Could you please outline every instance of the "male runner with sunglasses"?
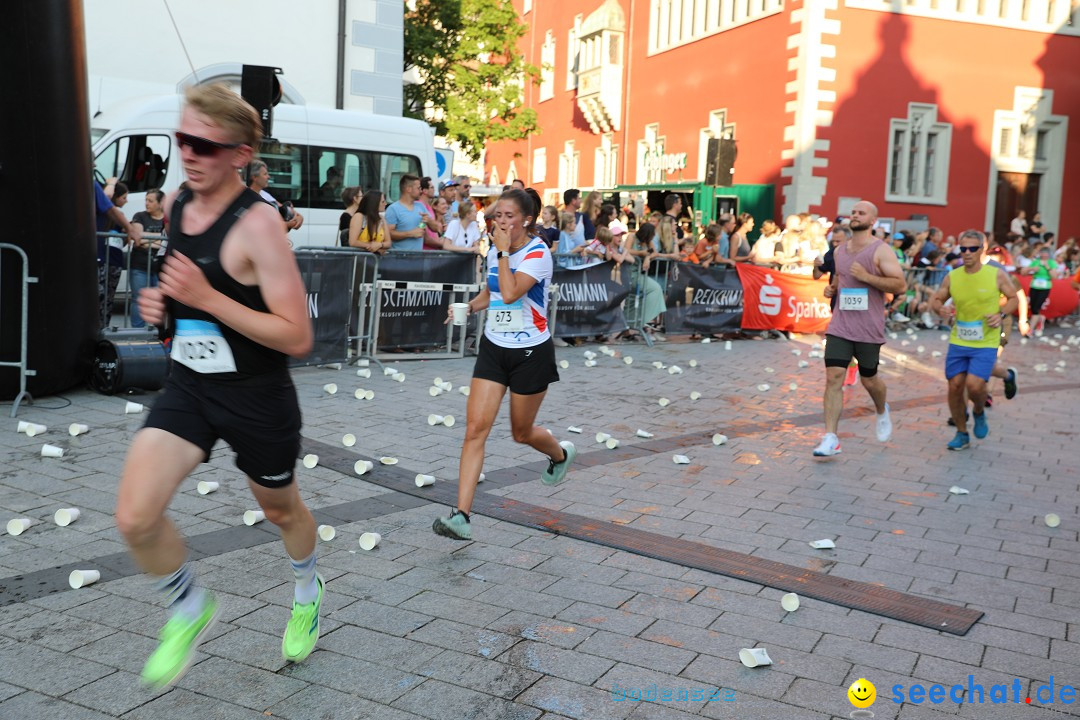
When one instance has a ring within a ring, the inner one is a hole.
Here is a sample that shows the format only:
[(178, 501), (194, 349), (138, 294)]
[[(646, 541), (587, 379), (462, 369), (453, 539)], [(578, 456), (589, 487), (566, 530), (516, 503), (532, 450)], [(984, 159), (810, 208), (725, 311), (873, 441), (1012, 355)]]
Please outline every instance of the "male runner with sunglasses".
[(157, 288), (144, 290), (139, 296), (139, 311), (148, 323), (171, 328), (173, 365), (167, 384), (131, 445), (119, 487), (115, 521), (139, 567), (156, 577), (173, 614), (161, 632), (161, 642), (145, 665), (141, 679), (150, 686), (163, 687), (175, 683), (191, 663), (198, 643), (206, 634), (219, 611), (215, 597), (193, 583), (194, 574), (182, 538), (165, 511), (180, 484), (209, 454), (217, 439), (225, 440), (236, 454), (236, 463), (268, 520), (279, 527), (296, 577), (292, 614), (281, 645), (285, 660), (297, 662), (310, 655), (318, 635), (323, 585), (315, 570), (315, 523), (294, 482), (294, 467), (299, 448), (301, 419), (296, 393), (287, 368), (287, 356), (304, 357), (313, 343), (303, 284), (279, 214), (243, 184), (237, 171), (250, 161), (262, 133), (257, 112), (222, 84), (189, 88), (177, 138), (188, 188), (167, 198), (165, 210), (171, 221), (169, 250)]
[[(985, 411), (987, 383), (997, 360), (1002, 320), (1016, 310), (1018, 302), (1015, 286), (1005, 270), (982, 262), (986, 244), (985, 235), (977, 230), (967, 230), (960, 235), (957, 246), (964, 264), (948, 274), (930, 301), (931, 311), (941, 316), (954, 318), (944, 372), (948, 381), (948, 404), (957, 432), (946, 448), (956, 451), (970, 447), (970, 437), (967, 431), (965, 390), (973, 405), (973, 431), (976, 438), (985, 438), (989, 432)], [(1001, 295), (1007, 299), (1004, 305), (999, 304)], [(945, 305), (951, 297), (954, 302)]]

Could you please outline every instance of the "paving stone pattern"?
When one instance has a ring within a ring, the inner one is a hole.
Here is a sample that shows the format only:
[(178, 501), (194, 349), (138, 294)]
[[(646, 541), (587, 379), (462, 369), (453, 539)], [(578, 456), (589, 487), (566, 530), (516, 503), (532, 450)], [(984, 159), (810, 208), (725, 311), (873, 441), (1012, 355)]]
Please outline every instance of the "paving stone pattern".
[[(585, 459), (558, 488), (531, 479), (542, 465), (534, 451), (511, 442), (505, 403), (488, 444), (484, 492), (613, 524), (738, 552), (981, 610), (986, 615), (962, 638), (805, 598), (794, 614), (780, 608), (782, 591), (476, 515), (473, 543), (435, 537), (429, 524), (446, 506), (408, 497), (325, 466), (298, 470), (304, 499), (338, 534), (318, 549), (327, 589), (319, 648), (300, 666), (281, 661), (280, 640), (292, 595), (291, 574), (273, 526), (242, 527), (241, 514), (255, 504), (223, 445), (179, 490), (169, 515), (194, 542), (198, 579), (218, 595), (224, 614), (178, 687), (155, 694), (138, 686), (138, 674), (166, 616), (151, 582), (116, 559), (126, 549), (111, 520), (118, 477), (128, 444), (144, 417), (123, 414), (125, 399), (76, 390), (20, 410), (19, 418), (48, 425), (44, 437), (15, 434), (16, 420), (0, 422), (0, 519), (27, 516), (36, 523), (21, 536), (0, 535), (0, 718), (314, 718), (671, 719), (697, 717), (749, 720), (847, 718), (847, 686), (862, 677), (876, 684), (875, 718), (1039, 720), (1080, 714), (1080, 706), (1037, 696), (1040, 685), (1080, 685), (1080, 573), (1077, 458), (1080, 414), (1074, 345), (1013, 341), (1005, 357), (1021, 371), (1021, 395), (1007, 402), (995, 380), (990, 437), (962, 453), (946, 452), (947, 428), (940, 332), (925, 331), (891, 340), (883, 353), (896, 429), (887, 445), (874, 440), (869, 400), (860, 388), (847, 389), (841, 456), (821, 462), (809, 455), (820, 434), (821, 361), (799, 370), (816, 337), (722, 343), (613, 344), (618, 356), (586, 369), (581, 347), (558, 350), (571, 364), (547, 396), (538, 422), (578, 444)], [(467, 384), (473, 361), (395, 361), (407, 382), (356, 377), (354, 368), (295, 371), (308, 439), (339, 445), (344, 432), (356, 434), (358, 456), (397, 456), (399, 470), (428, 473), (453, 486), (465, 424), (465, 397), (455, 391), (432, 398), (427, 391), (434, 377)], [(893, 703), (893, 686), (963, 685), (962, 702)], [(71, 567), (102, 568), (102, 581), (79, 590), (66, 589), (66, 573)], [(775, 664), (751, 670), (739, 663), (738, 650), (765, 646)], [(66, 529), (51, 522), (59, 507), (79, 507), (83, 516)], [(365, 553), (357, 543), (366, 530), (383, 534), (379, 548)], [(593, 442), (600, 430), (621, 439), (621, 448), (610, 452)], [(43, 441), (66, 448), (61, 460), (38, 456)], [(989, 703), (994, 684), (1007, 684), (1009, 704)], [(426, 424), (429, 413), (456, 416), (453, 428)], [(203, 497), (194, 491), (198, 480), (218, 481), (221, 490)], [(683, 367), (681, 376), (651, 367), (654, 360)], [(90, 424), (90, 434), (68, 437), (71, 422)], [(834, 539), (835, 550), (813, 550), (809, 540)], [(730, 443), (717, 448), (708, 440), (715, 431), (730, 435)], [(374, 401), (354, 400), (357, 386), (375, 390)], [(1042, 518), (1053, 511), (1062, 525), (1049, 529)], [(673, 454), (689, 455), (690, 465), (674, 465)], [(330, 381), (341, 389), (332, 397), (321, 390)], [(970, 495), (950, 495), (952, 484), (969, 489)], [(639, 427), (656, 435), (650, 440), (634, 437)], [(1010, 702), (1018, 679), (1021, 704)]]

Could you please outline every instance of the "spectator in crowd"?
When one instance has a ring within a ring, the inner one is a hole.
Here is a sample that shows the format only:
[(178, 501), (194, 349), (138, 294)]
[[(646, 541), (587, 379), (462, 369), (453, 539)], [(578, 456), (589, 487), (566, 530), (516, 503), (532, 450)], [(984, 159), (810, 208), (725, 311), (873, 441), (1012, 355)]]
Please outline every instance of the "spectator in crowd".
[(683, 207), (682, 197), (676, 193), (671, 193), (665, 197), (664, 201), (665, 211), (665, 215), (674, 219), (677, 239), (683, 240), (686, 233), (678, 223), (682, 213)]
[(1030, 288), (1030, 301), (1031, 325), (1037, 338), (1042, 336), (1045, 324), (1045, 316), (1041, 314), (1043, 306), (1049, 297), (1053, 281), (1064, 276), (1063, 268), (1052, 258), (1051, 248), (1044, 244), (1039, 248), (1037, 256), (1023, 272), (1023, 274), (1032, 276)]
[(614, 236), (610, 229), (604, 226), (598, 226), (596, 229), (596, 237), (586, 245), (582, 253), (582, 256), (593, 257), (600, 261), (614, 260), (612, 247)]
[(337, 199), (338, 193), (342, 183), (341, 173), (338, 168), (331, 166), (326, 170), (326, 179), (319, 189), (319, 196), (322, 201), (327, 202), (332, 202)]
[[(111, 315), (115, 293), (124, 265), (124, 247), (127, 242), (136, 243), (142, 241), (141, 229), (131, 224), (120, 210), (126, 203), (128, 190), (125, 184), (118, 182), (112, 183), (112, 200), (107, 197), (101, 185), (94, 180), (96, 200), (97, 230), (99, 235), (97, 240), (100, 328), (106, 328)], [(127, 234), (127, 238), (118, 234), (114, 237), (106, 238), (100, 234), (113, 232), (117, 229)]]
[(798, 214), (790, 214), (785, 221), (785, 227), (779, 238), (780, 246), (776, 258), (783, 271), (790, 267), (796, 265), (800, 258), (800, 245), (802, 222)]
[(1080, 268), (1080, 247), (1074, 245), (1067, 248), (1058, 261), (1060, 265), (1066, 269), (1070, 273), (1074, 272)]
[(145, 287), (158, 287), (158, 272), (157, 261), (153, 259), (163, 246), (163, 240), (145, 237), (148, 235), (163, 235), (165, 231), (165, 219), (163, 207), (164, 192), (156, 188), (148, 191), (145, 197), (145, 210), (136, 213), (132, 220), (132, 225), (137, 227), (141, 237), (139, 241), (131, 243), (130, 259), (129, 286), (131, 294), (131, 327), (136, 328), (146, 327), (138, 309), (138, 296)]
[(430, 177), (425, 176), (421, 178), (421, 195), (419, 199), (422, 204), (429, 208), (434, 208), (434, 200), (436, 196), (440, 196), (435, 185)]
[[(723, 252), (720, 241), (723, 231), (723, 226), (714, 223), (709, 225), (706, 229), (704, 238), (697, 244), (693, 251), (693, 256), (704, 268), (713, 265), (733, 265), (733, 263)], [(689, 261), (694, 262), (693, 258)]]
[(375, 189), (364, 194), (358, 205), (358, 209), (351, 218), (348, 233), (348, 246), (369, 252), (378, 253), (383, 253), (392, 247), (391, 235), (386, 223), (381, 214), (386, 208), (385, 194), (381, 190)]
[(471, 202), (459, 208), (458, 215), (451, 220), (447, 227), (444, 239), (449, 241), (454, 248), (466, 248), (479, 250), (479, 242), (483, 235), (477, 222), (477, 207)]
[[(834, 252), (837, 246), (849, 239), (854, 235), (849, 225), (834, 226), (830, 239), (830, 246), (828, 251), (820, 257), (815, 259), (812, 274), (815, 281), (828, 274), (828, 285), (833, 285), (833, 277), (836, 272)], [(834, 293), (830, 298), (830, 309), (835, 311), (837, 299)]]
[(1030, 265), (1034, 258), (1036, 250), (1035, 244), (1028, 244), (1018, 254), (1014, 254), (1014, 260), (1016, 264), (1016, 268), (1022, 275), (1024, 269)]
[(660, 221), (663, 216), (663, 214), (658, 211), (653, 211), (647, 215), (647, 222), (651, 224), (655, 227), (659, 226)]
[(277, 209), (289, 231), (300, 228), (304, 221), (303, 216), (294, 209), (291, 202), (281, 203), (271, 194), (266, 190), (270, 183), (270, 176), (266, 163), (261, 160), (254, 160), (249, 166), (249, 171), (248, 187), (259, 194), (262, 199), (273, 207)]
[(1027, 229), (1026, 211), (1022, 210), (1017, 210), (1017, 216), (1010, 222), (1010, 232), (1011, 232), (1022, 237), (1026, 237)]
[(511, 180), (510, 189), (518, 189), (525, 190), (525, 185), (524, 181), (519, 178), (515, 178), (512, 182)]
[(426, 208), (420, 203), (421, 189), (419, 177), (411, 174), (405, 174), (399, 181), (400, 198), (386, 208), (386, 222), (394, 251), (422, 251), (426, 227), (425, 217), (429, 216)]
[(943, 238), (943, 231), (937, 227), (930, 227), (926, 233), (926, 237), (921, 250), (920, 255), (924, 257), (933, 251), (941, 249)]
[[(1066, 254), (1071, 249), (1077, 247), (1078, 243), (1076, 237), (1070, 237), (1056, 249), (1054, 253), (1056, 261), (1062, 262)], [(1053, 233), (1046, 233), (1044, 242), (1053, 247)]]
[(674, 219), (669, 216), (660, 216), (655, 226), (657, 238), (660, 246), (660, 253), (668, 255), (674, 255), (680, 259), (684, 259), (692, 254), (693, 246), (686, 251), (678, 241), (675, 229), (675, 224)]
[(592, 241), (595, 237), (596, 221), (600, 213), (602, 204), (601, 199), (601, 194), (596, 191), (591, 191), (586, 197), (582, 205), (579, 221), (583, 223), (584, 236), (586, 241)]
[[(585, 244), (586, 240), (584, 221), (584, 215), (581, 211), (582, 201), (579, 189), (566, 189), (563, 194), (564, 206), (564, 212), (572, 215), (575, 220), (575, 225), (573, 230), (574, 240), (574, 247)], [(563, 223), (560, 220), (560, 230), (562, 230)]]
[(761, 228), (761, 233), (758, 239), (751, 248), (750, 261), (756, 265), (778, 267), (777, 257), (780, 250), (780, 229), (772, 219), (763, 221)]
[(541, 215), (541, 225), (539, 229), (541, 233), (541, 237), (550, 248), (556, 248), (560, 238), (560, 228), (558, 227), (559, 215), (557, 208), (551, 205), (543, 207)]
[[(557, 251), (559, 256), (580, 255), (586, 250), (587, 245), (577, 231), (579, 223), (574, 213), (570, 212), (565, 212), (560, 214), (560, 234)], [(564, 268), (570, 268), (582, 264), (577, 259), (566, 257), (557, 257), (557, 263)]]
[(348, 247), (349, 237), (349, 228), (353, 217), (359, 209), (361, 198), (360, 188), (356, 186), (345, 187), (342, 192), (341, 199), (345, 209), (339, 218), (339, 228), (338, 232), (339, 240), (339, 244), (344, 247)]
[(442, 219), (448, 211), (448, 206), (446, 202), (441, 196), (437, 196), (433, 206), (429, 206), (429, 211), (426, 215), (425, 223), (424, 250), (436, 250), (443, 249), (446, 244), (445, 233), (446, 226)]
[(616, 216), (617, 208), (612, 204), (606, 203), (601, 205), (600, 211), (596, 219), (595, 223), (597, 227), (609, 227), (612, 222), (616, 220)]
[(458, 204), (458, 186), (456, 180), (452, 179), (440, 184), (440, 196), (447, 200), (448, 206), (448, 211), (444, 221), (448, 222), (456, 215)]
[(641, 293), (635, 299), (640, 305), (642, 330), (656, 342), (665, 342), (666, 338), (661, 334), (660, 317), (667, 309), (662, 286), (650, 271), (652, 263), (656, 260), (664, 257), (661, 253), (655, 227), (649, 223), (645, 223), (633, 233), (627, 233), (624, 242), (624, 250), (627, 254), (636, 258), (634, 279), (635, 287), (641, 287)]
[(744, 212), (738, 215), (733, 225), (733, 229), (729, 238), (729, 258), (733, 264), (750, 261), (751, 249), (747, 236), (754, 229), (754, 218), (750, 213)]

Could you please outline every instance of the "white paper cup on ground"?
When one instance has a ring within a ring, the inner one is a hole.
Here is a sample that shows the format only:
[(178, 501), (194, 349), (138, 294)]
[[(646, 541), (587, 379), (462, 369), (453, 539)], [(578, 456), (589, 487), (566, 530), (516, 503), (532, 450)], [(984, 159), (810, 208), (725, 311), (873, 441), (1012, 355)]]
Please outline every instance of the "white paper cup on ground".
[(18, 421), (17, 428), (17, 433), (24, 434), (28, 428), (32, 423), (25, 421)]
[(452, 323), (457, 326), (462, 326), (466, 324), (469, 311), (469, 307), (468, 303), (452, 303), (450, 307), (452, 315)]
[(336, 535), (336, 530), (334, 526), (324, 524), (318, 526), (317, 532), (320, 539), (326, 542), (333, 540)]
[(392, 376), (398, 373), (397, 369), (392, 367), (387, 366), (383, 368), (384, 376)]
[(795, 593), (788, 593), (781, 597), (781, 605), (784, 610), (788, 612), (793, 612), (799, 608), (800, 604), (799, 596)]
[(482, 472), (481, 472), (478, 478), (478, 482), (484, 482), (486, 479), (486, 474)]
[(609, 437), (605, 442), (606, 447), (609, 449), (615, 449), (619, 446), (620, 442), (617, 438)]
[(690, 398), (692, 401), (696, 401), (700, 399), (703, 395), (698, 391), (692, 391), (690, 394)]
[(470, 395), (470, 386), (466, 385), (462, 385), (464, 386), (459, 386), (458, 391), (461, 394), (467, 397)]
[(366, 551), (369, 551), (375, 548), (381, 541), (381, 534), (373, 532), (364, 532), (359, 539), (359, 544), (362, 549)]
[(356, 366), (360, 368), (365, 368), (369, 367), (370, 363), (369, 359), (361, 359), (357, 361)]
[(261, 510), (249, 510), (244, 513), (243, 518), (244, 524), (248, 526), (252, 526), (265, 520), (265, 513)]
[(689, 464), (690, 460), (688, 456), (682, 455), (673, 455), (673, 462), (676, 464)]
[(793, 349), (790, 353), (796, 356), (801, 356), (802, 352), (801, 349)]
[(337, 393), (339, 387), (334, 383), (328, 383), (323, 386), (323, 391), (328, 394), (332, 395)]
[(429, 387), (429, 395), (433, 397), (439, 396), (445, 392), (442, 387), (435, 386)]
[(100, 579), (100, 572), (96, 570), (74, 570), (69, 575), (68, 583), (72, 589), (78, 589), (96, 582)]
[(451, 392), (453, 389), (453, 384), (447, 380), (443, 382), (435, 382), (434, 384), (446, 392)]
[(610, 434), (602, 432), (598, 432), (595, 437), (596, 442), (600, 444), (604, 443), (611, 438)]
[(319, 461), (319, 456), (315, 454), (308, 454), (304, 456), (303, 461), (302, 461), (305, 468), (311, 469), (317, 466)]
[(125, 406), (124, 414), (137, 414), (143, 412), (144, 407), (142, 404), (128, 401)]
[(453, 427), (456, 421), (453, 416), (448, 415), (444, 417), (442, 424), (446, 427)]
[(670, 404), (670, 400), (666, 397), (662, 397), (658, 399), (658, 404), (662, 407), (666, 407)]
[(415, 477), (415, 483), (416, 487), (424, 487), (429, 486), (434, 484), (436, 479), (434, 476), (425, 474), (417, 474)]
[(387, 465), (395, 465), (398, 463), (398, 459), (394, 457), (390, 456), (384, 456), (380, 458), (380, 463)]
[(393, 374), (392, 379), (397, 382), (402, 383), (405, 381), (406, 377), (404, 373), (399, 373)]
[(375, 464), (371, 461), (365, 460), (358, 460), (354, 465), (354, 471), (359, 475), (363, 475), (372, 470)]
[(571, 433), (580, 434), (584, 431), (581, 427), (571, 426), (567, 428), (567, 431)]
[(20, 535), (28, 529), (33, 523), (32, 518), (14, 518), (7, 522), (6, 528), (9, 535), (16, 536)]
[(77, 508), (61, 508), (54, 513), (54, 522), (61, 527), (65, 527), (76, 521), (81, 516), (81, 511)]
[(1057, 514), (1051, 513), (1044, 516), (1044, 521), (1046, 525), (1051, 528), (1057, 528), (1061, 523), (1061, 519)]
[(660, 361), (654, 361), (652, 364), (653, 367), (657, 369), (662, 369), (666, 366)]
[(218, 482), (212, 481), (200, 481), (197, 485), (197, 492), (201, 495), (206, 495), (214, 492), (218, 490), (220, 486)]
[(970, 494), (970, 490), (959, 486), (955, 485), (949, 488), (949, 492), (954, 495), (966, 495)]
[(790, 391), (797, 391), (798, 387), (797, 383), (793, 382), (791, 383), (790, 383), (788, 387)]
[(47, 426), (34, 423), (28, 423), (24, 433), (30, 437), (47, 433)]
[(775, 373), (774, 369), (770, 367), (765, 367), (763, 371), (770, 374)]
[(584, 366), (587, 367), (594, 367), (597, 365), (597, 361), (592, 359), (588, 359), (584, 361)]
[(654, 437), (654, 434), (646, 431), (642, 429), (638, 429), (636, 432), (636, 436), (640, 438), (644, 438), (646, 439)]
[(691, 359), (688, 364), (690, 365), (688, 366), (695, 369), (698, 365), (698, 361), (695, 359)]
[(357, 376), (363, 378), (371, 378), (371, 370), (368, 368), (362, 368), (357, 370)]
[(811, 548), (818, 549), (831, 549), (836, 547), (834, 541), (830, 539), (820, 539), (822, 540), (810, 541), (809, 544)]
[(757, 390), (761, 392), (766, 392), (770, 389), (770, 385), (765, 383), (764, 383), (757, 385)]
[(668, 369), (669, 374), (674, 375), (678, 374), (682, 374), (683, 372), (682, 368), (676, 365), (671, 365)]
[(85, 434), (89, 432), (89, 426), (85, 424), (73, 423), (68, 428), (69, 435), (74, 436)]
[(372, 390), (366, 390), (365, 392), (364, 399), (369, 401), (374, 399), (376, 393)]
[(728, 438), (726, 435), (717, 433), (712, 436), (712, 441), (714, 445), (718, 446), (726, 444), (728, 442)]
[(593, 352), (589, 350), (586, 350), (583, 354), (587, 361), (588, 360), (592, 360), (596, 358), (597, 357), (596, 353)]
[(564, 369), (568, 369), (569, 367), (569, 363), (568, 361), (564, 359), (565, 360), (560, 360), (559, 363), (560, 368)]
[(809, 367), (810, 363), (808, 361), (802, 360), (804, 361), (799, 361), (798, 366), (800, 368), (805, 368)]
[(710, 344), (712, 341), (712, 339), (708, 337), (701, 339), (701, 344)]
[(769, 657), (765, 648), (744, 648), (739, 651), (739, 656), (740, 660), (744, 666), (751, 668), (771, 665), (772, 661)]
[(58, 458), (63, 457), (64, 453), (63, 448), (54, 445), (44, 444), (41, 449), (41, 457), (49, 457)]
[(344, 447), (353, 447), (356, 443), (357, 440), (354, 434), (349, 433), (342, 436), (342, 443)]
[(427, 419), (428, 426), (433, 426), (441, 424), (444, 422), (444, 416), (439, 415), (435, 414), (430, 414)]
[(727, 350), (731, 350), (732, 348), (732, 343), (729, 339), (728, 341), (725, 341), (724, 349)]
[(626, 365), (630, 365), (634, 362), (632, 356), (624, 356), (623, 361)]

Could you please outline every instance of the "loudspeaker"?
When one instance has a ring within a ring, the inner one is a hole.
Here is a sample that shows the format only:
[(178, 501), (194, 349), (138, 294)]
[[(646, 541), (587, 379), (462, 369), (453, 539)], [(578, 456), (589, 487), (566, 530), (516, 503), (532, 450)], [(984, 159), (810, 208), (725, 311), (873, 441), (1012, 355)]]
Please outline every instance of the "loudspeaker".
[(155, 341), (125, 340), (105, 338), (98, 343), (92, 368), (90, 384), (93, 389), (102, 394), (111, 395), (132, 389), (147, 390), (157, 390), (163, 387), (170, 370), (170, 360), (168, 352), (163, 343)]
[(717, 186), (731, 186), (733, 182), (733, 174), (737, 152), (735, 141), (731, 139), (710, 138), (708, 144), (705, 179), (706, 184)]
[(280, 68), (265, 66), (242, 65), (241, 96), (257, 111), (262, 122), (264, 139), (272, 137), (273, 107), (281, 101), (282, 91), (277, 75), (282, 73)]

